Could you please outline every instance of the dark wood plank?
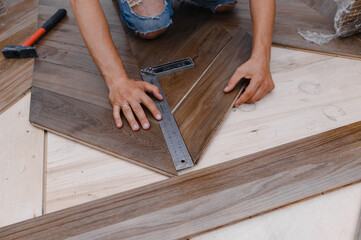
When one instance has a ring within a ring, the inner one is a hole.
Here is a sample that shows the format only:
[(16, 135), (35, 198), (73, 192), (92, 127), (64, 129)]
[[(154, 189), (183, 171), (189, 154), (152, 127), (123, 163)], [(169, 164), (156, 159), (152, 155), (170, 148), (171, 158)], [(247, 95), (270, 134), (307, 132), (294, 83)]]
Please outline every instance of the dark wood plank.
[(226, 114), (232, 105), (235, 99), (238, 94), (242, 84), (239, 84), (231, 93), (225, 94), (223, 91), (228, 81), (238, 66), (247, 61), (251, 55), (252, 45), (252, 38), (244, 31), (239, 31), (239, 33), (232, 38), (212, 64), (210, 67), (175, 111), (174, 116), (190, 153), (195, 163), (199, 160), (201, 153), (210, 139), (216, 128), (220, 125)]
[(112, 115), (112, 110), (107, 109), (76, 99), (42, 89), (37, 87), (33, 87), (32, 92), (30, 121), (35, 124), (43, 127), (53, 132), (57, 132), (63, 135), (69, 136), (94, 147), (116, 156), (126, 157), (133, 162), (137, 161), (142, 165), (146, 165), (154, 170), (161, 171), (165, 171), (169, 174), (177, 174), (158, 124), (148, 115), (152, 127), (148, 130), (140, 130), (137, 132), (132, 131), (123, 118), (125, 126), (119, 130), (115, 125)]
[[(147, 112), (152, 127), (149, 131), (141, 130), (134, 133), (128, 125), (127, 121), (123, 118), (124, 126), (120, 129), (116, 128), (113, 118), (112, 109), (108, 99), (108, 89), (102, 77), (91, 58), (76, 24), (74, 17), (70, 14), (66, 20), (58, 25), (45, 37), (41, 41), (38, 50), (40, 56), (35, 62), (30, 118), (32, 123), (37, 126), (73, 140), (116, 156), (125, 158), (130, 161), (168, 176), (177, 174), (159, 125), (157, 121)], [(141, 80), (138, 67), (127, 40), (118, 15), (112, 3), (102, 1), (108, 6), (104, 8), (106, 15), (113, 15), (118, 22), (113, 21), (113, 27), (118, 26), (116, 31), (111, 31), (117, 49), (123, 60), (124, 66), (129, 76), (137, 80)], [(40, 4), (47, 3), (45, 7), (41, 5), (39, 18), (44, 20), (53, 13), (56, 8), (64, 5), (69, 7), (66, 0), (60, 1), (42, 0)]]
[(361, 180), (361, 121), (350, 125), (313, 136), (267, 150), (160, 182), (90, 202), (20, 223), (0, 228), (0, 238), (8, 240), (13, 239), (61, 239), (71, 237), (78, 239), (175, 239), (186, 238), (267, 211), (313, 196), (332, 189), (353, 183)]
[(174, 59), (180, 59), (188, 57), (192, 58), (196, 67), (190, 70), (178, 72), (173, 74), (160, 77), (159, 80), (168, 103), (171, 109), (175, 107), (206, 70), (226, 44), (231, 39), (231, 35), (222, 27), (213, 21), (211, 19), (201, 27), (199, 31), (192, 35), (192, 39), (185, 45), (184, 49), (174, 56)]
[(50, 91), (70, 97), (109, 109), (113, 109), (109, 102), (108, 95), (108, 89), (101, 75), (90, 73), (60, 65), (40, 61), (36, 61), (34, 71), (34, 76), (32, 86), (38, 87)]
[(163, 34), (153, 41), (143, 39), (135, 35), (133, 31), (125, 27), (125, 30), (133, 53), (137, 61), (139, 68), (143, 68), (152, 66), (176, 60), (177, 53), (181, 52), (194, 35), (205, 23), (211, 19), (212, 13), (204, 9), (192, 6), (181, 4), (177, 1), (173, 1), (172, 6), (174, 11), (173, 22), (164, 34)]
[[(1, 53), (0, 55), (0, 113), (4, 111), (22, 97), (26, 93), (28, 92), (31, 86), (31, 80), (34, 61), (33, 59), (5, 59)], [(9, 10), (6, 15), (0, 17), (1, 28), (0, 33), (0, 49), (7, 45), (15, 45), (20, 44), (24, 41), (36, 30), (37, 22), (37, 12), (38, 0), (29, 0), (18, 4), (11, 8)]]

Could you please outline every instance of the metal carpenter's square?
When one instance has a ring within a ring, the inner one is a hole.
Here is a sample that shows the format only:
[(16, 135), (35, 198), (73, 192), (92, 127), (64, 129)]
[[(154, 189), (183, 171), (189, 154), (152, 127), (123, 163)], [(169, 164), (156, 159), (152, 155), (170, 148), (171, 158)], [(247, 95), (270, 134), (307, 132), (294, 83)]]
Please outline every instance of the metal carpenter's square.
[(194, 166), (194, 164), (186, 145), (180, 132), (177, 124), (174, 118), (171, 110), (168, 104), (160, 84), (158, 80), (158, 76), (160, 76), (184, 70), (189, 69), (194, 67), (194, 64), (191, 58), (187, 58), (151, 67), (141, 70), (142, 80), (148, 82), (158, 87), (163, 97), (161, 101), (154, 98), (153, 99), (157, 107), (161, 112), (162, 116), (162, 120), (159, 121), (159, 124), (166, 142), (176, 170), (181, 170), (190, 167)]

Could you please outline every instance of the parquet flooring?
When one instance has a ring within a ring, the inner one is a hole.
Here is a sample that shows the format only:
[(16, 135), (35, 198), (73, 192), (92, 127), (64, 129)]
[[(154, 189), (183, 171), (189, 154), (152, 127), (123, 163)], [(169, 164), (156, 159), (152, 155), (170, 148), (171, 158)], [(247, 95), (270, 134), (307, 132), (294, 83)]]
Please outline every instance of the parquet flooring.
[[(112, 118), (112, 108), (108, 99), (108, 90), (81, 37), (73, 15), (67, 1), (41, 0), (39, 10), (39, 25), (44, 21), (64, 2), (63, 7), (68, 8), (69, 16), (42, 40), (38, 47), (39, 57), (35, 62), (30, 121), (35, 125), (114, 155), (131, 161), (167, 175), (177, 175), (158, 123), (150, 115), (151, 127), (150, 131), (141, 130), (134, 133), (127, 124), (120, 130), (116, 128)], [(205, 146), (231, 106), (241, 87), (229, 94), (224, 94), (223, 89), (227, 81), (238, 66), (249, 58), (251, 51), (251, 37), (240, 29), (234, 37), (217, 22), (213, 20), (213, 14), (206, 10), (174, 3), (174, 23), (166, 34), (153, 41), (143, 40), (127, 29), (123, 30), (122, 25), (115, 6), (110, 1), (100, 1), (110, 24), (111, 33), (117, 49), (122, 58), (128, 74), (136, 80), (140, 80), (139, 69), (186, 57), (192, 57), (197, 65), (194, 69), (162, 77), (160, 81), (171, 107), (184, 139), (194, 161), (198, 160)]]

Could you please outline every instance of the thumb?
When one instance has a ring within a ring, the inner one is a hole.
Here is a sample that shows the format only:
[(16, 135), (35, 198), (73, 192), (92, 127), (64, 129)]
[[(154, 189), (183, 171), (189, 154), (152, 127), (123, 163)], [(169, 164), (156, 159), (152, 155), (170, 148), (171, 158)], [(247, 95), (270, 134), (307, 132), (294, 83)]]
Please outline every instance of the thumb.
[(228, 82), (226, 88), (225, 86), (224, 92), (227, 92), (225, 93), (232, 91), (240, 80), (245, 76), (245, 73), (244, 73), (242, 68), (240, 67), (238, 68), (237, 68)]

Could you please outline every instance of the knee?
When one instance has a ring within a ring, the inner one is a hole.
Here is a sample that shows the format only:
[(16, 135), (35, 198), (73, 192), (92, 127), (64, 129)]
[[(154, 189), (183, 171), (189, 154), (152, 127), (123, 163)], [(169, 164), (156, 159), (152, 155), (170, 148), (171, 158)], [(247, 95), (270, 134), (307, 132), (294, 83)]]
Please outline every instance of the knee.
[[(122, 14), (122, 18), (125, 22), (129, 28), (133, 29), (140, 37), (147, 39), (153, 39), (157, 37), (166, 31), (166, 30), (172, 22), (171, 15), (172, 17), (173, 12), (167, 0), (157, 0), (153, 1), (147, 0), (131, 0), (129, 5), (123, 5)], [(122, 4), (128, 3), (129, 0), (122, 0)], [(132, 5), (131, 2), (135, 2), (137, 4)]]
[(217, 13), (228, 12), (230, 11), (236, 6), (237, 2), (238, 1), (234, 0), (233, 2), (225, 4), (220, 5), (216, 7), (216, 11)]
[(165, 32), (168, 27), (165, 27), (165, 28), (158, 30), (146, 33), (139, 33), (139, 36), (145, 39), (154, 39), (158, 37), (160, 35)]

